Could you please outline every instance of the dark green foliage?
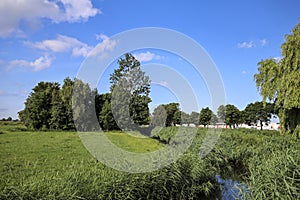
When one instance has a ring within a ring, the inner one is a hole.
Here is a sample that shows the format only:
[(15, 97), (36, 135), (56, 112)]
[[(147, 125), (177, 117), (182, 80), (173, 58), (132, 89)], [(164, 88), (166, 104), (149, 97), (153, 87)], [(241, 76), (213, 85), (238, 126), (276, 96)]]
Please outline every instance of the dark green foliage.
[(210, 124), (210, 123), (212, 116), (213, 112), (207, 107), (205, 108), (204, 108), (200, 111), (199, 120), (199, 124), (205, 125), (203, 126), (205, 127)]
[[(45, 82), (41, 82), (33, 88), (33, 91), (26, 100), (25, 105), (25, 109), (19, 112), (18, 112), (20, 120), (25, 123), (26, 126), (34, 130), (47, 130), (51, 129), (58, 130), (74, 130), (75, 128), (74, 120), (76, 121), (77, 129), (81, 131), (94, 130), (99, 129), (98, 126), (97, 114), (95, 108), (95, 98), (97, 94), (97, 90), (92, 90), (88, 85), (77, 79), (73, 80), (66, 78), (61, 89), (58, 83)], [(97, 112), (100, 112), (98, 107)]]
[(225, 106), (226, 113), (225, 116), (225, 123), (231, 127), (234, 127), (243, 120), (241, 118), (241, 113), (236, 106), (229, 104)]
[[(166, 111), (167, 115), (166, 122), (166, 126), (173, 126), (177, 123), (180, 122), (180, 114), (178, 112), (180, 111), (179, 108), (179, 103), (168, 103), (170, 104), (163, 105)], [(177, 111), (178, 114), (176, 114)]]
[(59, 83), (41, 82), (38, 85), (33, 88), (33, 91), (26, 100), (25, 105), (25, 109), (19, 114), (22, 116), (20, 116), (23, 121), (27, 127), (38, 130), (41, 129), (50, 129), (51, 111), (52, 105), (54, 100), (53, 100), (52, 96), (53, 92), (59, 90)]
[(269, 122), (272, 116), (272, 114), (275, 114), (274, 107), (274, 105), (270, 103), (257, 102), (253, 103), (248, 104), (242, 113), (244, 122), (249, 125), (257, 123), (258, 120), (260, 123), (261, 131), (262, 129), (262, 123), (265, 122)]
[(66, 121), (67, 116), (66, 115), (66, 109), (65, 105), (62, 100), (61, 93), (61, 92), (58, 87), (57, 89), (52, 92), (52, 100), (51, 111), (50, 109), (51, 116), (49, 124), (50, 125), (50, 129), (58, 130), (62, 130), (65, 129), (64, 125)]
[(114, 118), (111, 107), (111, 102), (110, 98), (111, 98), (109, 93), (102, 95), (102, 99), (104, 100), (104, 105), (103, 103), (102, 109), (99, 115), (99, 119), (100, 125), (103, 130), (118, 130), (119, 128)]
[(167, 127), (171, 126), (175, 126), (175, 124), (180, 124), (181, 122), (182, 113), (179, 109), (179, 103), (170, 103), (168, 104), (164, 104), (160, 105), (154, 110), (151, 122), (151, 125), (156, 126), (167, 126)]
[(65, 117), (66, 115), (65, 121), (63, 124), (63, 130), (74, 130), (75, 128), (73, 117), (72, 102), (73, 89), (74, 85), (74, 81), (67, 77), (67, 78), (64, 79), (64, 83), (61, 89), (61, 94), (65, 109)]

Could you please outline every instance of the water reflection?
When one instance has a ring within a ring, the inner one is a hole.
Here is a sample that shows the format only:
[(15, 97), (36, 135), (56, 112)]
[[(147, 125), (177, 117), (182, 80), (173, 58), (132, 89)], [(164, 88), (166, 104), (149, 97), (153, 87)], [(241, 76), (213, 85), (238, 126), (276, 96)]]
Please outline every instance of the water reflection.
[(238, 182), (240, 181), (229, 179), (223, 179), (219, 176), (218, 175), (215, 177), (218, 184), (220, 184), (221, 188), (221, 200), (241, 200), (245, 199), (245, 193), (249, 193), (249, 190), (246, 185), (246, 184)]

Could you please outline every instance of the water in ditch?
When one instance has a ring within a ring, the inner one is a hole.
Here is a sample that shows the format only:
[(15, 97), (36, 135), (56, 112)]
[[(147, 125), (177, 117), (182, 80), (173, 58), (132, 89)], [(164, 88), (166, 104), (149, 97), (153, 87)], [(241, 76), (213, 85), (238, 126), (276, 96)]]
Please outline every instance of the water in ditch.
[(220, 193), (216, 199), (219, 200), (244, 200), (245, 198), (245, 194), (249, 193), (250, 192), (246, 184), (238, 180), (236, 180), (228, 178), (229, 179), (224, 179), (217, 175), (215, 178), (217, 182), (220, 186)]

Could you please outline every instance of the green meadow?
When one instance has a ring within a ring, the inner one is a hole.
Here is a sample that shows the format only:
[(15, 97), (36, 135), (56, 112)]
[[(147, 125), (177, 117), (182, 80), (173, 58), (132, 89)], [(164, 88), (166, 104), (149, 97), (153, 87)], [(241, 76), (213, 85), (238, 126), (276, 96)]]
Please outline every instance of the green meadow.
[[(21, 123), (3, 122), (0, 127), (0, 199), (216, 199), (220, 194), (220, 186), (216, 181), (215, 176), (219, 175), (224, 178), (231, 178), (247, 184), (249, 192), (243, 194), (245, 199), (300, 199), (300, 159), (299, 155), (300, 149), (299, 141), (275, 131), (264, 131), (240, 129), (232, 130), (223, 130), (219, 139), (213, 150), (205, 157), (201, 159), (198, 155), (199, 149), (205, 136), (207, 129), (198, 129), (195, 139), (188, 151), (175, 162), (161, 169), (148, 173), (131, 174), (114, 170), (104, 165), (93, 158), (84, 147), (76, 132), (35, 132), (28, 130)], [(155, 135), (156, 139), (140, 137), (119, 132), (109, 132), (105, 133), (112, 143), (126, 150), (139, 153), (153, 151), (164, 147), (176, 132), (176, 127), (164, 129)]]

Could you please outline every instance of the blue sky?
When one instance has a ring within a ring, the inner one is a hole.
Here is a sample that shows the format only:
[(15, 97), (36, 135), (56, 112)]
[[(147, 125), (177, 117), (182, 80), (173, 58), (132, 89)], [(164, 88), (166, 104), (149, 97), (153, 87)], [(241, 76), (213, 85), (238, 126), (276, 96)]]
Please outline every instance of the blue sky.
[[(300, 0), (282, 0), (208, 1), (193, 0), (189, 1), (177, 0), (132, 0), (126, 1), (118, 0), (29, 0), (21, 1), (1, 0), (0, 8), (0, 118), (11, 116), (17, 119), (17, 112), (24, 108), (24, 102), (34, 86), (41, 81), (53, 81), (61, 83), (65, 77), (76, 77), (81, 64), (86, 58), (89, 52), (99, 43), (106, 50), (117, 48), (118, 44), (113, 42), (110, 37), (124, 31), (137, 28), (150, 27), (158, 27), (170, 29), (183, 33), (197, 42), (205, 49), (215, 63), (221, 75), (226, 92), (227, 102), (235, 105), (240, 109), (244, 109), (247, 104), (262, 99), (258, 93), (252, 76), (257, 72), (257, 64), (261, 59), (270, 58), (280, 58), (280, 46), (284, 41), (284, 36), (297, 24), (300, 17)], [(189, 64), (180, 58), (163, 51), (152, 49), (142, 49), (133, 52), (144, 65), (152, 62), (168, 66), (184, 76), (189, 81), (198, 100), (198, 107), (210, 106), (209, 94), (204, 82), (196, 77)], [(176, 100), (176, 95), (169, 91), (167, 82), (161, 82), (160, 85), (153, 85), (151, 108), (158, 104)], [(108, 74), (117, 66), (113, 63), (108, 69), (97, 86), (102, 93), (108, 90)], [(185, 111), (189, 112), (194, 109), (188, 107)]]

